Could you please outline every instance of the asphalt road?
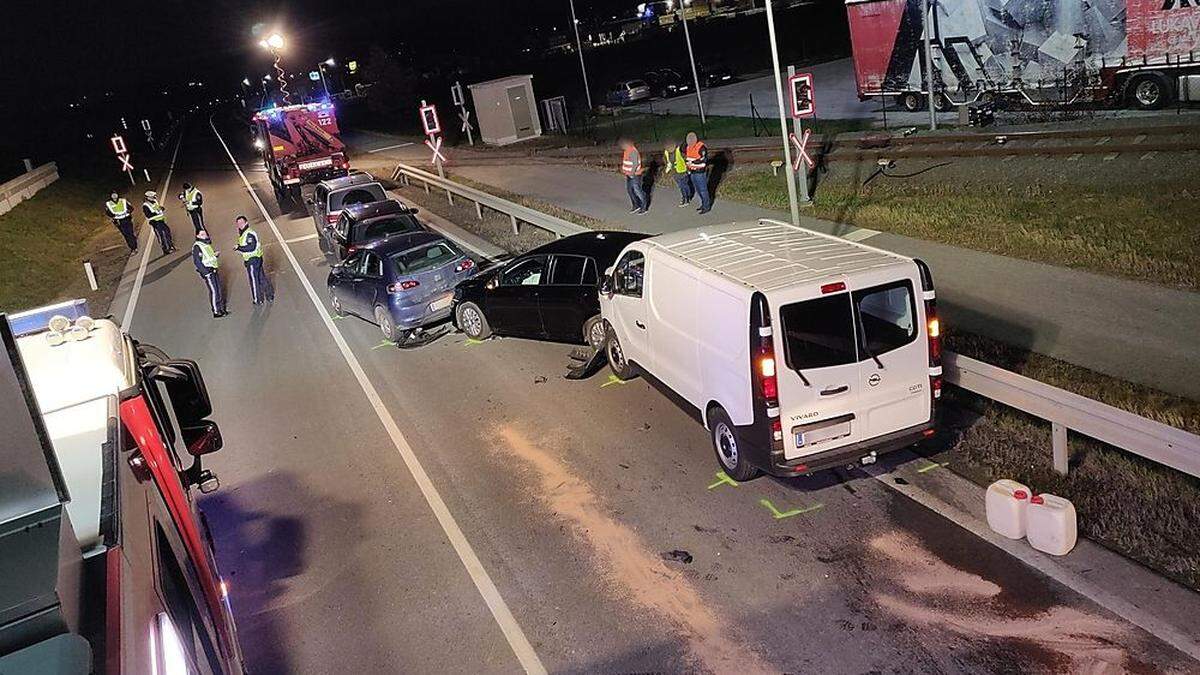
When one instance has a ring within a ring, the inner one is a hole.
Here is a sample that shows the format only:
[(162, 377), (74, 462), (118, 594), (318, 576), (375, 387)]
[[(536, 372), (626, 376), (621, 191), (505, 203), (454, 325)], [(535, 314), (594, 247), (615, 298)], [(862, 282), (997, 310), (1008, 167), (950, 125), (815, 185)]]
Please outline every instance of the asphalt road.
[[(222, 478), (222, 490), (200, 500), (209, 516), (251, 672), (506, 672), (544, 668), (553, 672), (709, 671), (718, 672), (928, 672), (1195, 668), (1180, 652), (863, 473), (834, 472), (789, 481), (720, 482), (703, 427), (641, 380), (611, 385), (606, 373), (579, 383), (562, 379), (569, 346), (511, 339), (471, 343), (453, 332), (419, 349), (401, 350), (382, 343), (377, 328), (354, 318), (335, 320), (311, 299), (307, 284), (323, 302), (326, 271), (308, 218), (279, 214), (243, 130), (217, 125), (274, 224), (267, 221), (207, 122), (188, 123), (169, 195), (186, 179), (205, 191), (207, 221), (221, 256), (232, 316), (213, 321), (187, 251), (150, 259), (130, 329), (139, 338), (201, 363), (226, 445), (208, 464)], [(234, 244), (234, 216), (247, 214), (266, 244), (266, 261), (276, 289), (275, 304), (254, 310)], [(191, 228), (178, 208), (167, 214), (179, 242), (188, 242)]]

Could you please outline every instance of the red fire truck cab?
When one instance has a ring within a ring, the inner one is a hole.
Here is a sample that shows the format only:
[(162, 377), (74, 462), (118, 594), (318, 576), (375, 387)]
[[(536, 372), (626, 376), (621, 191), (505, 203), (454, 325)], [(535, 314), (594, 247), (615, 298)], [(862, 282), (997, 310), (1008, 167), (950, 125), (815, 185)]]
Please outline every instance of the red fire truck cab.
[(0, 666), (0, 673), (223, 674), (243, 673), (243, 664), (225, 584), (218, 573), (206, 520), (195, 504), (195, 492), (216, 490), (218, 480), (201, 465), (202, 457), (221, 448), (222, 441), (200, 371), (193, 361), (169, 358), (160, 350), (131, 338), (109, 319), (91, 319), (82, 300), (0, 318), (0, 332), (6, 357), (0, 361), (0, 417), (5, 431), (0, 436)]
[(345, 146), (340, 140), (335, 110), (332, 103), (322, 102), (269, 108), (257, 112), (252, 119), (255, 126), (255, 146), (261, 154), (281, 209), (286, 211), (302, 206), (302, 186), (347, 175), (349, 168), (349, 161)]

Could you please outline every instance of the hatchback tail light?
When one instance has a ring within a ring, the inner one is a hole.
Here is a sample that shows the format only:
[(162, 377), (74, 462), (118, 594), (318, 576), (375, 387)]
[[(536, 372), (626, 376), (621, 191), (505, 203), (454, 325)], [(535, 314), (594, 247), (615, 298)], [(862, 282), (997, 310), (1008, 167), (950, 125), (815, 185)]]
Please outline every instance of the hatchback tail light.
[(335, 213), (326, 214), (326, 222), (330, 224), (334, 224), (338, 222), (339, 218), (339, 214)]
[(416, 288), (420, 285), (419, 281), (409, 279), (393, 283), (388, 285), (388, 293), (398, 293)]
[(464, 258), (455, 268), (455, 273), (460, 273), (471, 269), (475, 267), (475, 262), (469, 258)]

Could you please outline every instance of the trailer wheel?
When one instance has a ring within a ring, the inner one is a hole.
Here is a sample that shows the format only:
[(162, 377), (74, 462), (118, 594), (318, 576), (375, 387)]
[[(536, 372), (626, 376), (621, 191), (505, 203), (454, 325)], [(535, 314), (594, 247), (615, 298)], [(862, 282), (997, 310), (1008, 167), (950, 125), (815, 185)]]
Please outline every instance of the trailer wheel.
[(949, 98), (942, 94), (938, 94), (935, 99), (934, 103), (936, 112), (946, 112), (952, 110), (954, 106), (953, 102)]
[(924, 97), (916, 92), (907, 92), (902, 94), (898, 98), (898, 102), (905, 111), (910, 112), (919, 112), (923, 107)]
[(1163, 108), (1171, 102), (1172, 94), (1169, 83), (1165, 77), (1158, 73), (1146, 73), (1134, 77), (1130, 81), (1126, 89), (1129, 101), (1135, 108), (1146, 110), (1155, 110)]

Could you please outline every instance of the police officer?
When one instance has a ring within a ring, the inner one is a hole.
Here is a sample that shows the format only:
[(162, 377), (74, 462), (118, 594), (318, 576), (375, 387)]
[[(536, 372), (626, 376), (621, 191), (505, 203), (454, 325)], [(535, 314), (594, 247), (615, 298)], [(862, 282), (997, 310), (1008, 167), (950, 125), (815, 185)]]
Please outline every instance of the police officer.
[(105, 205), (106, 214), (113, 222), (115, 226), (122, 235), (131, 252), (136, 252), (138, 248), (138, 243), (133, 230), (132, 213), (129, 203), (114, 190)]
[(685, 163), (692, 186), (700, 199), (699, 214), (707, 214), (712, 208), (712, 203), (708, 188), (708, 180), (707, 169), (708, 153), (706, 145), (702, 142), (694, 132), (689, 132), (686, 138), (687, 145), (685, 155)]
[(179, 195), (179, 199), (184, 202), (185, 208), (191, 219), (197, 233), (205, 229), (203, 213), (203, 197), (202, 193), (188, 182), (183, 182), (184, 191)]
[(668, 175), (673, 174), (681, 196), (679, 207), (683, 207), (688, 205), (694, 193), (689, 175), (688, 175), (685, 155), (686, 151), (686, 144), (680, 143), (668, 142), (664, 148), (664, 173)]
[(273, 291), (265, 274), (263, 264), (263, 250), (255, 230), (251, 228), (245, 216), (239, 215), (236, 219), (238, 234), (238, 244), (236, 248), (242, 255), (244, 264), (248, 275), (252, 297), (252, 304), (260, 305), (269, 300), (273, 300)]
[(176, 251), (171, 231), (165, 222), (165, 207), (158, 202), (156, 192), (148, 190), (145, 194), (145, 200), (142, 206), (144, 215), (155, 234), (164, 254)]
[(625, 175), (627, 191), (632, 204), (630, 213), (639, 215), (647, 212), (648, 205), (643, 183), (645, 170), (639, 151), (631, 139), (623, 139), (619, 142), (623, 152), (622, 157), (621, 171)]
[(213, 247), (208, 234), (205, 230), (201, 229), (196, 235), (196, 240), (192, 248), (192, 259), (197, 272), (205, 282), (210, 298), (210, 305), (214, 319), (227, 316), (227, 313), (218, 270), (219, 266), (218, 254)]

